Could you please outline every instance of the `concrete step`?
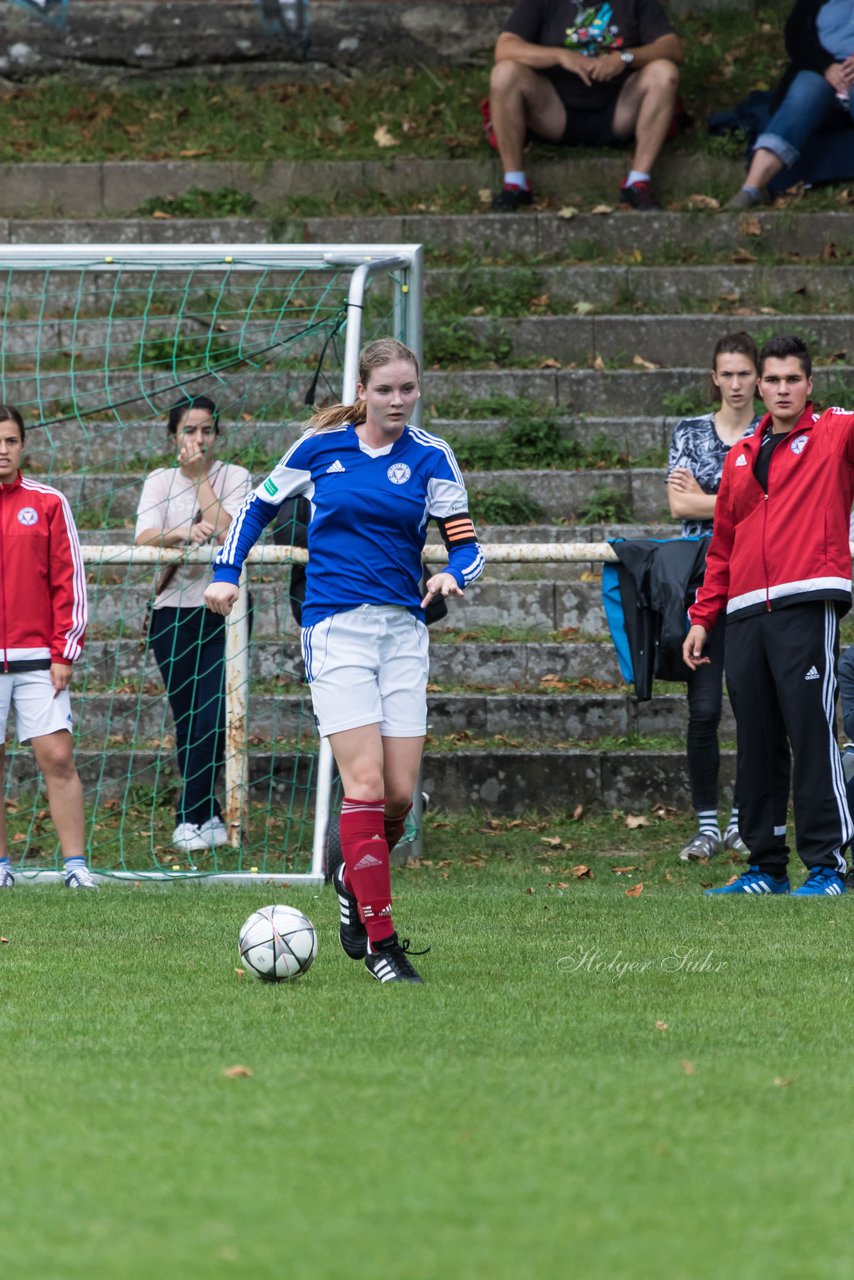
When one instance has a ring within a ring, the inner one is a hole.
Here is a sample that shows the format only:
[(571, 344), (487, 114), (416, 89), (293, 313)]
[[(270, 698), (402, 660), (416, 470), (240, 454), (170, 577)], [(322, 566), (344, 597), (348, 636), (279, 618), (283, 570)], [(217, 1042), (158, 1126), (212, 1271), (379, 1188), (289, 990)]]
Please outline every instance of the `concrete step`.
[[(488, 369), (449, 371), (428, 370), (424, 376), (425, 398), (440, 412), (447, 412), (446, 406), (504, 398), (508, 401), (524, 399), (542, 407), (558, 409), (566, 414), (582, 414), (597, 417), (613, 417), (626, 407), (632, 414), (652, 417), (662, 414), (669, 400), (673, 403), (691, 398), (691, 412), (700, 412), (708, 397), (708, 370), (704, 367), (673, 368), (651, 370), (627, 369), (604, 370), (578, 369)], [(818, 404), (828, 403), (829, 393), (850, 387), (849, 401), (854, 401), (854, 367), (840, 364), (815, 369), (815, 399)], [(784, 332), (786, 327), (779, 323), (774, 330)], [(829, 403), (840, 403), (832, 395)]]
[[(457, 747), (452, 751), (436, 750), (429, 739), (424, 759), (424, 786), (436, 809), (459, 813), (482, 807), (497, 815), (514, 815), (532, 811), (571, 810), (578, 805), (644, 813), (657, 804), (687, 808), (691, 806), (684, 749), (645, 750), (631, 744), (613, 751), (539, 748), (534, 749)], [(146, 749), (79, 750), (74, 754), (90, 811), (96, 801), (125, 800), (129, 777), (136, 786), (155, 787), (172, 795), (178, 782), (170, 761), (162, 752)], [(254, 749), (249, 752), (250, 797), (274, 804), (288, 804), (294, 787), (311, 787), (313, 758), (306, 750), (298, 754), (285, 750), (275, 753)], [(11, 788), (34, 786), (38, 778), (31, 749), (8, 751), (7, 772)], [(728, 803), (735, 769), (735, 752), (721, 752), (721, 805)]]
[[(490, 256), (515, 262), (553, 256), (564, 264), (573, 258), (624, 257), (626, 262), (671, 263), (696, 262), (711, 254), (730, 262), (738, 249), (757, 255), (799, 256), (821, 267), (824, 247), (830, 268), (854, 251), (854, 225), (846, 211), (759, 211), (744, 215), (702, 211), (635, 214), (618, 210), (607, 216), (581, 212), (568, 219), (551, 210), (504, 214), (435, 215), (420, 213), (374, 216), (201, 219), (99, 216), (105, 203), (90, 179), (84, 188), (74, 165), (24, 166), (0, 166), (0, 213), (12, 209), (13, 216), (0, 218), (0, 244), (275, 243), (424, 244), (437, 255), (476, 255), (475, 271)], [(143, 172), (138, 197), (126, 186), (120, 209), (147, 199), (158, 191), (177, 195), (195, 185), (167, 163), (146, 168), (158, 170), (157, 188), (145, 188), (152, 175)], [(14, 211), (49, 207), (58, 201), (69, 210), (66, 217), (14, 217)], [(138, 180), (133, 166), (117, 166), (116, 181)], [(386, 183), (392, 180), (398, 167), (392, 161), (383, 166)], [(228, 184), (228, 175), (220, 167), (217, 188)], [(308, 177), (309, 165), (292, 165), (292, 171), (302, 168)], [(107, 196), (112, 207), (117, 203), (111, 189)], [(411, 170), (415, 186), (421, 181), (417, 171)], [(486, 184), (492, 187), (498, 176), (493, 173)]]
[[(623, 685), (611, 641), (585, 643), (571, 640), (561, 643), (546, 640), (506, 641), (439, 640), (435, 627), (431, 627), (430, 684), (452, 687), (540, 689), (547, 693), (550, 683), (595, 677), (596, 681), (617, 686)], [(82, 657), (75, 667), (74, 689), (89, 696), (109, 690), (142, 690), (148, 694), (160, 694), (160, 677), (152, 650), (142, 650), (137, 640), (92, 640), (87, 642)], [(298, 638), (293, 633), (274, 640), (254, 637), (250, 648), (250, 680), (292, 679), (295, 683), (302, 678), (303, 669)]]
[[(208, 161), (136, 161), (7, 163), (0, 166), (0, 216), (11, 219), (31, 219), (34, 213), (49, 209), (66, 218), (129, 217), (155, 197), (181, 195), (194, 188), (211, 192), (230, 186), (253, 198), (265, 212), (287, 211), (287, 200), (326, 192), (332, 207), (346, 207), (347, 192), (364, 191), (420, 202), (430, 192), (446, 187), (471, 191), (473, 209), (477, 209), (478, 191), (501, 186), (497, 160), (485, 146), (477, 157), (424, 159), (411, 156), (349, 161), (272, 160), (264, 164), (230, 160)], [(586, 203), (593, 199), (607, 199), (616, 206), (627, 163), (622, 155), (599, 153), (584, 157), (557, 155), (533, 162), (529, 169), (538, 194)], [(682, 153), (667, 149), (656, 167), (657, 192), (666, 200), (714, 188), (737, 190), (744, 171), (739, 161), (730, 157)], [(287, 222), (281, 242), (306, 238), (294, 232), (308, 220), (297, 218)]]
[(432, 312), (441, 311), (446, 303), (454, 311), (483, 306), (490, 315), (526, 314), (530, 310), (546, 313), (570, 312), (579, 303), (592, 306), (595, 314), (633, 310), (680, 313), (713, 309), (720, 313), (719, 323), (725, 323), (728, 315), (741, 322), (742, 308), (783, 307), (786, 313), (849, 309), (854, 287), (854, 266), (812, 261), (793, 265), (756, 266), (725, 263), (712, 266), (692, 265), (527, 266), (469, 267), (463, 274), (459, 268), (428, 268), (425, 277), (425, 297)]
[(667, 211), (638, 214), (616, 211), (608, 216), (580, 213), (567, 219), (552, 211), (449, 216), (416, 213), (398, 216), (306, 219), (293, 228), (302, 232), (295, 238), (332, 243), (343, 233), (349, 242), (382, 243), (424, 243), (437, 255), (464, 255), (478, 267), (489, 256), (517, 266), (523, 259), (556, 256), (562, 265), (577, 257), (588, 263), (600, 255), (637, 263), (658, 264), (702, 261), (709, 254), (729, 262), (739, 250), (758, 256), (765, 254), (796, 256), (821, 264), (823, 249), (831, 261), (841, 261), (854, 251), (854, 220), (846, 211), (800, 212), (790, 208), (783, 211), (761, 211), (744, 215), (699, 211), (684, 213)]
[[(486, 316), (461, 319), (455, 323), (455, 334), (469, 334), (472, 342), (501, 353), (497, 358), (506, 364), (532, 359), (558, 359), (561, 364), (582, 363), (598, 357), (630, 364), (634, 356), (664, 366), (704, 365), (724, 331), (720, 315), (677, 315), (527, 316), (509, 319)], [(738, 324), (761, 342), (775, 332), (798, 333), (809, 343), (814, 358), (822, 353), (854, 356), (854, 314), (838, 314), (831, 316), (801, 315), (738, 317)], [(433, 322), (425, 325), (425, 351), (441, 332), (441, 326)]]
[[(644, 737), (684, 733), (687, 720), (687, 699), (677, 694), (662, 694), (640, 704), (631, 694), (587, 691), (580, 693), (432, 693), (428, 695), (428, 722), (431, 733), (441, 737), (464, 733), (475, 739), (502, 737), (532, 745), (550, 742), (577, 742), (640, 735)], [(124, 745), (124, 741), (150, 745), (173, 733), (171, 714), (164, 694), (89, 693), (75, 698), (75, 733), (83, 745)], [(293, 741), (311, 733), (314, 724), (307, 692), (303, 696), (287, 694), (250, 694), (248, 701), (248, 731), (254, 742)], [(734, 725), (727, 706), (722, 722), (722, 736), (733, 737)]]
[[(446, 629), (493, 627), (544, 632), (574, 628), (585, 637), (599, 637), (608, 633), (601, 604), (601, 580), (557, 582), (545, 565), (543, 580), (499, 581), (482, 580), (467, 589), (465, 601), (452, 602), (447, 619), (434, 625)], [(144, 582), (125, 581), (125, 573), (114, 575), (121, 580), (110, 583), (103, 580), (89, 586), (90, 636), (91, 640), (134, 639), (140, 636), (145, 605), (149, 597), (154, 574), (149, 575)], [(268, 582), (252, 577), (255, 637), (278, 637), (296, 632), (280, 576), (268, 575)]]
[[(489, 491), (499, 486), (513, 485), (535, 497), (545, 513), (555, 518), (571, 519), (593, 492), (608, 489), (623, 495), (626, 503), (625, 521), (662, 522), (668, 517), (662, 468), (587, 471), (469, 471), (464, 474), (470, 495)], [(141, 485), (141, 476), (66, 472), (57, 477), (58, 484), (85, 525), (94, 521), (106, 525), (135, 520)], [(252, 478), (256, 485), (264, 478), (260, 472)]]
[[(63, 422), (51, 427), (28, 426), (26, 444), (26, 469), (36, 471), (60, 485), (62, 474), (74, 471), (136, 473), (141, 477), (157, 465), (170, 465), (174, 458), (174, 444), (161, 419), (148, 419), (120, 424), (103, 420)], [(629, 458), (667, 449), (677, 417), (557, 418), (552, 422), (555, 432), (587, 449), (603, 441)], [(236, 463), (261, 456), (276, 461), (305, 429), (307, 418), (286, 421), (228, 420), (223, 416), (220, 421), (219, 457)], [(513, 425), (506, 416), (473, 419), (433, 417), (427, 405), (424, 428), (454, 442), (476, 438), (493, 438)]]

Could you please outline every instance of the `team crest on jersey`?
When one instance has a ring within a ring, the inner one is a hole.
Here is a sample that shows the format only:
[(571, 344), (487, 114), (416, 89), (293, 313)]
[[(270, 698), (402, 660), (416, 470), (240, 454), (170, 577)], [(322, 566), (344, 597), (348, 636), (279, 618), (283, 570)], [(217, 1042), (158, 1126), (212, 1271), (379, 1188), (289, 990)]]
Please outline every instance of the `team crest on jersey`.
[(399, 462), (391, 465), (388, 469), (387, 474), (388, 478), (393, 484), (400, 485), (405, 484), (409, 479), (411, 475), (410, 467), (406, 463)]
[(747, 460), (744, 454), (740, 454), (736, 460), (735, 465), (737, 467), (744, 466), (748, 465)]
[(23, 507), (17, 514), (17, 519), (22, 525), (29, 526), (35, 525), (38, 521), (38, 513), (33, 507)]
[(790, 449), (793, 454), (797, 455), (802, 452), (808, 442), (809, 437), (806, 435), (801, 435), (790, 442)]

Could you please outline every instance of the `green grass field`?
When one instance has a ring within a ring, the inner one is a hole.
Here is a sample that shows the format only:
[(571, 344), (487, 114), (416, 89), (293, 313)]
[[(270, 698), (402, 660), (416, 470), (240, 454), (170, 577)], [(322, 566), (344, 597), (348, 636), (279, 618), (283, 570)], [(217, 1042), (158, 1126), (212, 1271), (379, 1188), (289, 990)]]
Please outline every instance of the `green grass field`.
[[(682, 867), (674, 858), (687, 822), (662, 812), (631, 831), (622, 815), (541, 821), (431, 818), (425, 862), (395, 873), (400, 931), (433, 950), (419, 962), (425, 986), (382, 988), (338, 949), (332, 890), (125, 887), (75, 895), (54, 887), (16, 889), (0, 900), (0, 1037), (4, 1107), (0, 1169), (0, 1257), (8, 1280), (215, 1280), (229, 1276), (304, 1278), (564, 1277), (841, 1279), (850, 1275), (846, 1187), (852, 1090), (849, 901), (709, 900), (701, 885), (728, 879), (733, 865)], [(274, 899), (300, 905), (317, 924), (321, 951), (311, 972), (295, 983), (271, 986), (237, 975), (236, 934), (248, 912)], [(223, 1071), (237, 1064), (254, 1074), (231, 1078)]]

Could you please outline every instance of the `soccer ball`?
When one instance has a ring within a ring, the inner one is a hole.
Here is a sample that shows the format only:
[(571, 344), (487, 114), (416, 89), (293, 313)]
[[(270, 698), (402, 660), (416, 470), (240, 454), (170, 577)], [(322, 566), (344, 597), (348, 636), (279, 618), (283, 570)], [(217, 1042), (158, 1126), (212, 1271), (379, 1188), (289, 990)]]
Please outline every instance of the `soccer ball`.
[(294, 907), (282, 904), (266, 906), (252, 913), (241, 927), (238, 942), (239, 954), (248, 971), (260, 979), (273, 982), (295, 978), (306, 972), (317, 955), (317, 937), (314, 927), (308, 917)]

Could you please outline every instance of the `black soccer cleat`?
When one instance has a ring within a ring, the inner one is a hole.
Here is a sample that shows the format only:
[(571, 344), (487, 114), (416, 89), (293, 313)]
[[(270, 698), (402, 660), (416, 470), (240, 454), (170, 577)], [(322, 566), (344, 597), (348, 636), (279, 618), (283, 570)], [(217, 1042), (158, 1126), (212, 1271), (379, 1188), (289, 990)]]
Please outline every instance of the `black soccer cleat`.
[(332, 882), (339, 900), (340, 912), (339, 936), (342, 948), (351, 959), (360, 960), (366, 956), (368, 942), (367, 931), (359, 916), (357, 897), (346, 889), (343, 876), (344, 868), (342, 863), (333, 871)]
[[(410, 939), (404, 939), (401, 943), (396, 932), (389, 937), (374, 944), (369, 943), (365, 961), (366, 967), (373, 977), (382, 983), (397, 982), (422, 983), (422, 979), (408, 959), (410, 951)], [(425, 955), (430, 948), (410, 954)]]

